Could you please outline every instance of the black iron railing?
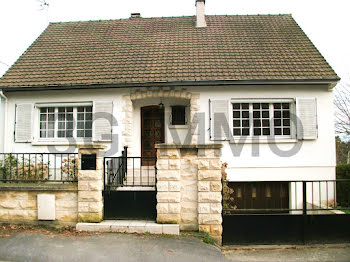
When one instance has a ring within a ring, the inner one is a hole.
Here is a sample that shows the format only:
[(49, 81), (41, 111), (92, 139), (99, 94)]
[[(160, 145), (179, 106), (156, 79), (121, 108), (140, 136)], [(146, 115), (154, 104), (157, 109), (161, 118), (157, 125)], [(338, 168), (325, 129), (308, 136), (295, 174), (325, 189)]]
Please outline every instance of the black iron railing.
[(123, 149), (122, 156), (118, 157), (105, 157), (105, 188), (108, 190), (115, 188), (122, 187), (154, 187), (156, 183), (156, 157), (131, 157), (127, 156), (127, 149)]
[(350, 213), (350, 179), (339, 179), (337, 180), (292, 181), (245, 181), (239, 182), (223, 181), (223, 215), (238, 214), (256, 214), (277, 213), (300, 214)]
[(127, 147), (124, 147), (124, 149), (122, 152), (121, 157), (105, 157), (104, 162), (105, 160), (104, 169), (105, 167), (104, 177), (105, 181), (105, 185), (109, 186), (116, 185), (114, 186), (122, 185), (127, 171)]
[(0, 153), (0, 181), (3, 182), (77, 182), (79, 162), (78, 161), (78, 153)]

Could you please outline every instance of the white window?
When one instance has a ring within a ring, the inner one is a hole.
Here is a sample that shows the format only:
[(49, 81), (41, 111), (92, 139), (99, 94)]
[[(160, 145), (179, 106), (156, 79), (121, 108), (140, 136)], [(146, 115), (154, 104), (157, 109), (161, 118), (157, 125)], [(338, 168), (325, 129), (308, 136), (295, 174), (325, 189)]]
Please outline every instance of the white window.
[(92, 138), (92, 106), (79, 106), (75, 107), (71, 106), (66, 107), (40, 107), (40, 115), (39, 119), (40, 123), (40, 138), (68, 138), (72, 137), (77, 138)]
[(233, 136), (247, 136), (251, 137), (270, 136), (290, 137), (292, 134), (292, 125), (291, 116), (293, 104), (291, 101), (276, 101), (272, 102), (264, 101), (249, 102), (233, 101), (232, 104), (233, 132)]

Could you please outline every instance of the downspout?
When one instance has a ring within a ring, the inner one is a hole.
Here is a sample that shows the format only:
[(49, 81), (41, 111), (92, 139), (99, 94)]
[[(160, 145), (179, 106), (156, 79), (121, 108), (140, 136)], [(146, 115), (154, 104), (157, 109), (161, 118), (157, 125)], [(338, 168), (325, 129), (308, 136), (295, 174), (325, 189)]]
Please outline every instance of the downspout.
[[(3, 133), (4, 131), (3, 138), (3, 149), (5, 152), (6, 148), (6, 139), (7, 135), (6, 137), (7, 131), (7, 107), (8, 99), (4, 94), (2, 90), (0, 90), (0, 95), (2, 99), (4, 99), (5, 104), (4, 109), (4, 129)], [(0, 113), (1, 111), (1, 107), (0, 108)], [(1, 106), (1, 102), (0, 105)]]

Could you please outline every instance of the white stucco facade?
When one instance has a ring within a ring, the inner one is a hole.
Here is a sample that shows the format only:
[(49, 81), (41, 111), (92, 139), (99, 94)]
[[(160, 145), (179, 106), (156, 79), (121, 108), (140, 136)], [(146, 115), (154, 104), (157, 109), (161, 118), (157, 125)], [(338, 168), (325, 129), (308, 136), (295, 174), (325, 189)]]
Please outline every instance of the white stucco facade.
[(2, 153), (4, 150), (4, 128), (5, 124), (4, 120), (5, 116), (5, 104), (2, 97), (0, 97), (0, 127), (1, 125), (0, 132), (0, 149)]
[[(164, 96), (131, 99), (132, 113), (125, 112), (125, 97), (136, 91), (132, 88), (120, 88), (68, 90), (5, 92), (8, 99), (6, 129), (2, 127), (0, 132), (7, 132), (1, 136), (1, 146), (6, 141), (6, 147), (2, 152), (50, 152), (54, 145), (57, 150), (65, 150), (69, 144), (66, 139), (58, 140), (39, 140), (39, 108), (34, 108), (32, 131), (32, 141), (27, 143), (16, 143), (14, 139), (15, 125), (15, 110), (16, 104), (30, 103), (34, 104), (45, 103), (65, 103), (107, 101), (113, 101), (113, 115), (116, 121), (113, 126), (113, 141), (104, 143), (111, 149), (108, 155), (119, 156), (124, 144), (131, 148), (130, 152), (132, 156), (141, 156), (141, 129), (140, 110), (142, 106), (157, 105), (161, 102), (165, 105), (165, 143), (179, 142), (173, 134), (177, 134), (182, 143), (185, 139), (186, 135), (199, 132), (199, 143), (223, 143), (221, 161), (228, 164), (227, 172), (229, 180), (236, 181), (259, 180), (300, 180), (335, 179), (335, 137), (333, 125), (333, 95), (326, 85), (235, 85), (230, 86), (219, 86), (175, 88), (175, 90), (185, 90), (187, 94), (196, 94), (196, 105), (191, 105), (191, 98), (185, 95), (181, 97), (163, 93)], [(248, 139), (243, 143), (237, 143), (237, 139), (233, 141), (214, 141), (210, 140), (209, 105), (209, 100), (218, 99), (228, 100), (235, 99), (247, 100), (258, 99), (264, 99), (274, 101), (274, 99), (290, 99), (294, 100), (299, 97), (316, 98), (317, 104), (317, 131), (318, 135), (316, 139), (302, 141), (297, 139), (295, 135), (288, 139), (284, 139), (273, 144), (261, 138), (259, 143), (253, 142)], [(170, 125), (170, 105), (186, 105), (187, 124), (179, 127)], [(204, 122), (204, 128), (193, 130), (197, 123), (192, 123), (194, 107), (203, 116), (200, 121)], [(276, 147), (280, 150), (287, 151), (294, 147), (300, 149), (286, 156), (282, 156), (276, 153)], [(126, 142), (125, 123), (130, 123), (132, 134)], [(70, 144), (74, 150), (74, 144), (91, 143), (91, 140), (78, 140)], [(0, 121), (4, 121), (5, 108), (2, 102)], [(154, 90), (162, 92), (170, 89), (154, 88)]]

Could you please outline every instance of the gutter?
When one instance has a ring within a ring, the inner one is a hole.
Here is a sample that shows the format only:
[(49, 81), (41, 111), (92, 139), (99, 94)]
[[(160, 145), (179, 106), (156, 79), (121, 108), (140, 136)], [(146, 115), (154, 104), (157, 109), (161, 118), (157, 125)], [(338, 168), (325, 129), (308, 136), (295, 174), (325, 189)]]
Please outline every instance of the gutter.
[(180, 86), (184, 87), (193, 86), (207, 86), (230, 85), (272, 85), (285, 84), (298, 85), (302, 84), (315, 85), (324, 84), (328, 85), (331, 90), (340, 79), (336, 78), (334, 79), (264, 79), (259, 80), (251, 79), (244, 80), (232, 79), (204, 80), (194, 80), (172, 81), (160, 81), (152, 82), (154, 81), (136, 82), (122, 82), (100, 83), (74, 84), (41, 85), (25, 86), (0, 86), (0, 87), (8, 92), (15, 91), (21, 91), (46, 90), (57, 90), (84, 89), (107, 88), (116, 88), (145, 87), (168, 86)]
[[(5, 103), (4, 110), (4, 132), (2, 140), (3, 138), (3, 151), (5, 151), (6, 147), (6, 142), (7, 126), (7, 111), (8, 99), (4, 94), (2, 90), (0, 88), (0, 96), (3, 100), (4, 98)], [(0, 113), (1, 113), (1, 107), (0, 106)], [(0, 105), (1, 106), (1, 102), (0, 104)], [(0, 100), (1, 101), (1, 98)]]

